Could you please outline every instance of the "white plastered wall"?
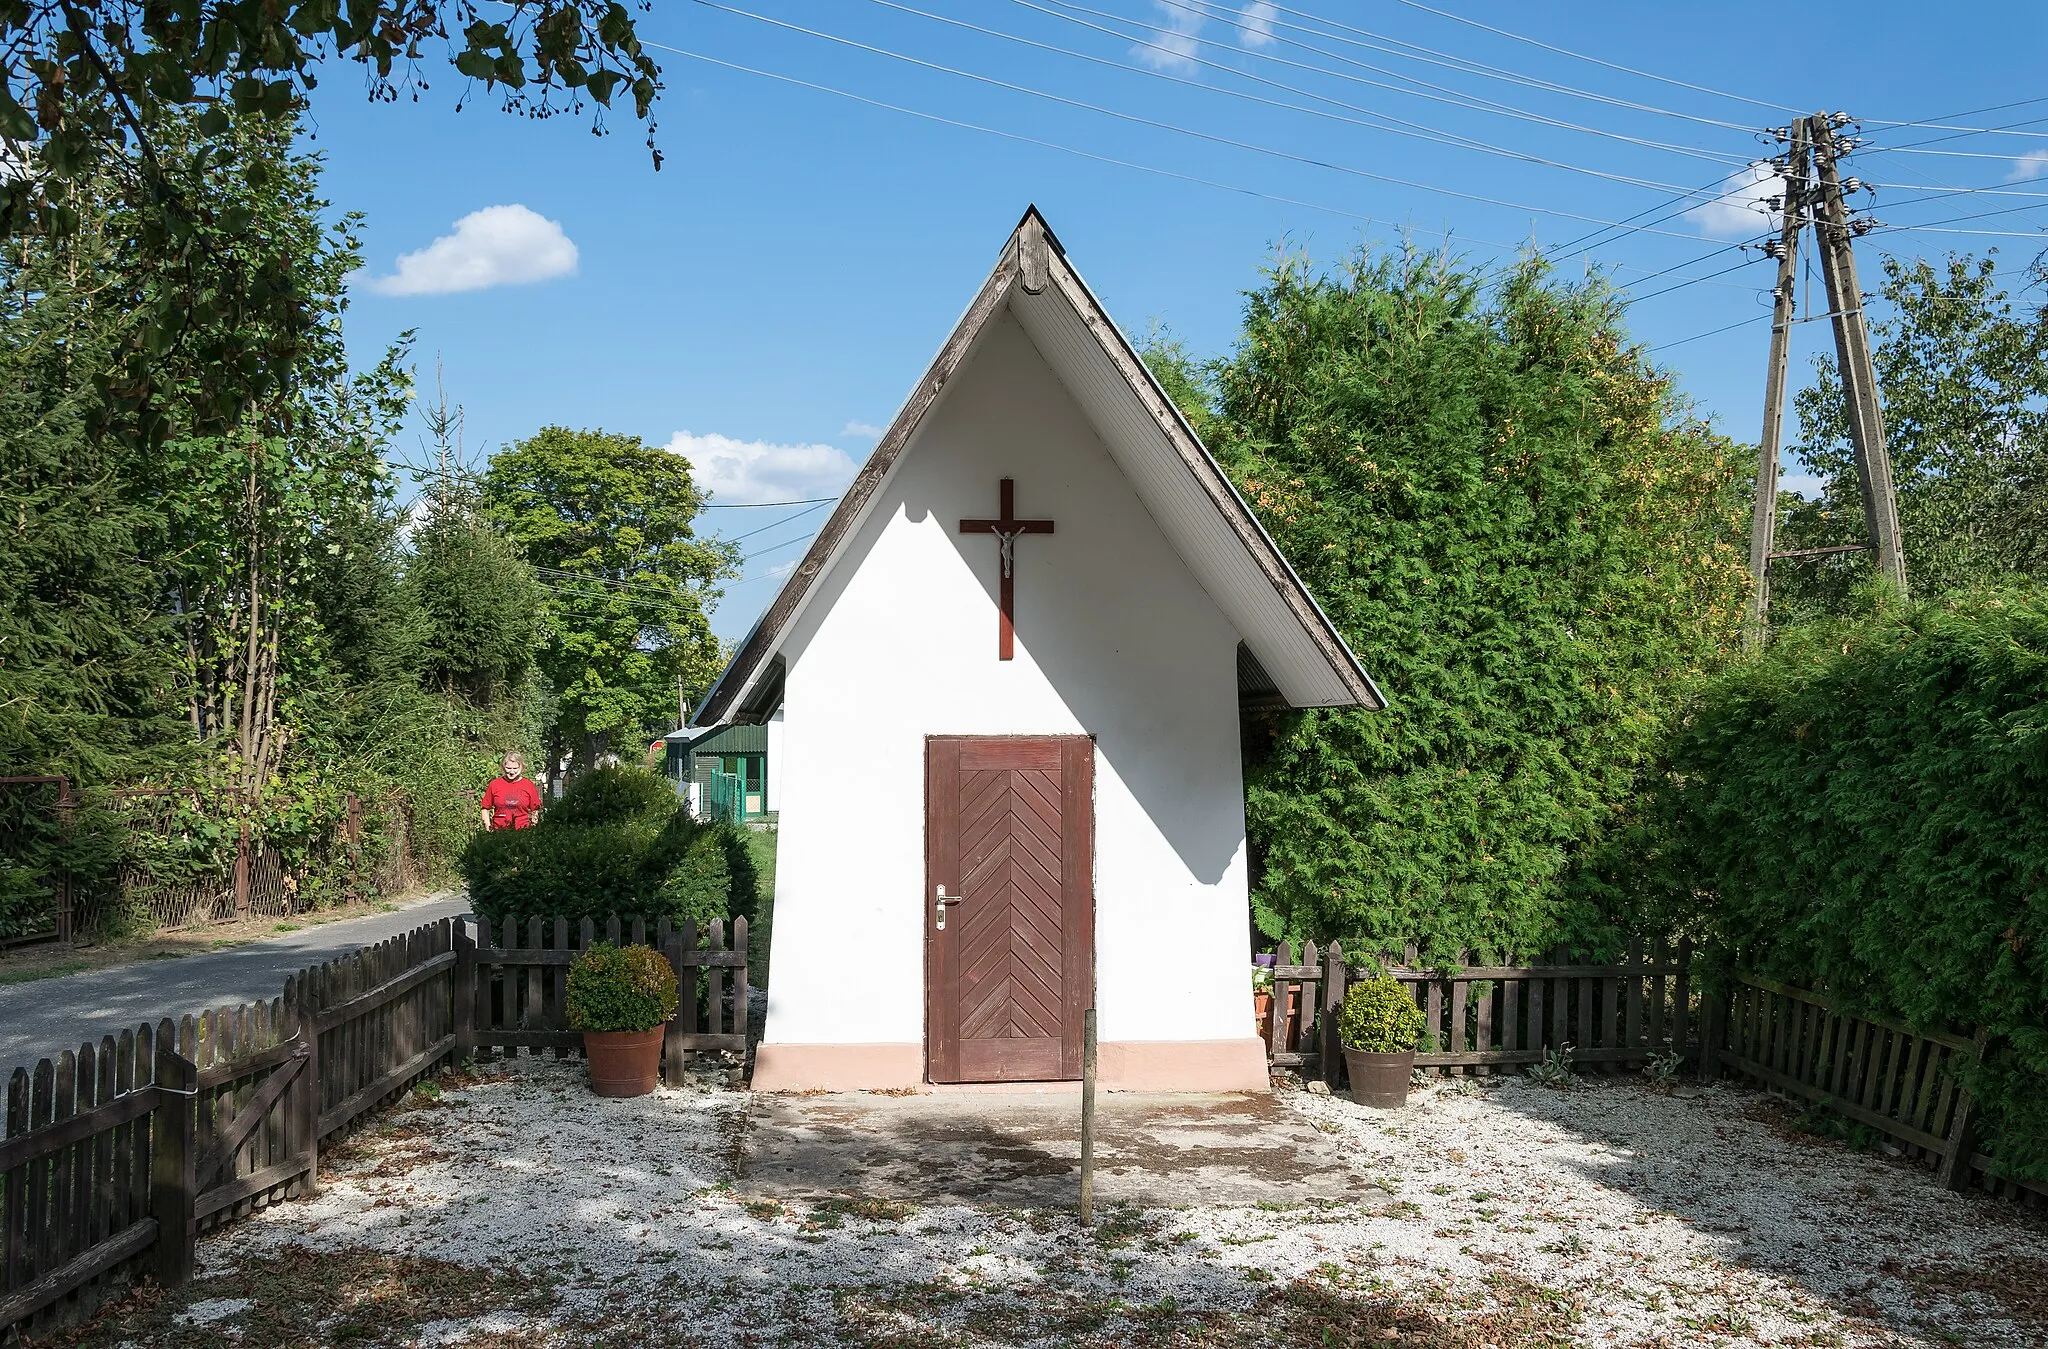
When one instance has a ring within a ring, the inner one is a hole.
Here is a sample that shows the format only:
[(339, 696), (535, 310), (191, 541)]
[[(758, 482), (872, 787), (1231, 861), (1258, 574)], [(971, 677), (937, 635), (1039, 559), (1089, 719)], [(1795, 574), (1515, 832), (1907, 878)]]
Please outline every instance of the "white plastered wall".
[[(1231, 1041), (1248, 1035), (1249, 934), (1235, 674), (1236, 632), (1176, 556), (1086, 420), (1009, 314), (997, 320), (882, 486), (873, 510), (780, 646), (787, 665), (775, 787), (781, 817), (766, 1042), (791, 1045), (921, 1044), (924, 1036), (925, 736), (935, 734), (1093, 734), (1096, 738), (1096, 999), (1104, 1041)], [(999, 478), (1014, 477), (1019, 517), (1054, 519), (1056, 534), (1018, 540), (1016, 659), (997, 661), (996, 541), (957, 533), (960, 518), (995, 516)]]

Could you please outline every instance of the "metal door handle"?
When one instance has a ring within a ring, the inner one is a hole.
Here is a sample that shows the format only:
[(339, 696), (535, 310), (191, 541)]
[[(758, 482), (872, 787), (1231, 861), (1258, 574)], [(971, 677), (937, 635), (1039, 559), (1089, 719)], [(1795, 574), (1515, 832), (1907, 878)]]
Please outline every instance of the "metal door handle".
[(945, 886), (941, 884), (935, 888), (936, 930), (944, 930), (946, 926), (946, 912), (947, 906), (961, 902), (964, 896), (950, 896), (946, 894)]

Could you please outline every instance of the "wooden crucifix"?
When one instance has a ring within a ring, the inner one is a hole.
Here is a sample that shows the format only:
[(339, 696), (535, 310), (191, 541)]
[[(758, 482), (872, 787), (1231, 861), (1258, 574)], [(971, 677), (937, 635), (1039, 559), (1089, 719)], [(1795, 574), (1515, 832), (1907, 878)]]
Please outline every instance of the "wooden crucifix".
[(1000, 480), (999, 497), (1000, 519), (963, 519), (958, 523), (961, 534), (990, 533), (998, 539), (1000, 566), (999, 599), (999, 660), (1013, 660), (1014, 644), (1014, 593), (1015, 541), (1020, 534), (1054, 534), (1054, 522), (1050, 520), (1022, 520), (1015, 518), (1014, 480), (1006, 477)]

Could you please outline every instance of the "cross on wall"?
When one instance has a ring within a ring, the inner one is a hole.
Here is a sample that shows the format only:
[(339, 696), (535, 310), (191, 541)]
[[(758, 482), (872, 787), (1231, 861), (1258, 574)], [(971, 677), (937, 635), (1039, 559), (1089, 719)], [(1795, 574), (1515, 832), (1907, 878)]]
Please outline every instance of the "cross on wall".
[(999, 484), (999, 519), (962, 519), (959, 523), (960, 534), (989, 533), (996, 537), (999, 544), (999, 660), (1007, 661), (1014, 658), (1014, 571), (1016, 539), (1023, 534), (1051, 534), (1055, 532), (1053, 520), (1024, 520), (1015, 517), (1014, 480), (1006, 477)]

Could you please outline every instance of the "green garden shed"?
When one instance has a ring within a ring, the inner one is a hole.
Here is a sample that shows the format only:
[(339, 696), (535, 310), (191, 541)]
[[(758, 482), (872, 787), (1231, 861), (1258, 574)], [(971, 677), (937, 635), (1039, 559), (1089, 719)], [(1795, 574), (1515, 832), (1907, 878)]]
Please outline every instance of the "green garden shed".
[(725, 816), (739, 822), (759, 819), (770, 813), (769, 761), (770, 727), (763, 724), (726, 724), (682, 729), (665, 736), (667, 750), (666, 773), (676, 782), (679, 793), (688, 795), (690, 785), (695, 783), (700, 814)]

